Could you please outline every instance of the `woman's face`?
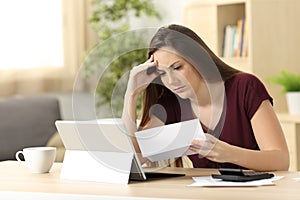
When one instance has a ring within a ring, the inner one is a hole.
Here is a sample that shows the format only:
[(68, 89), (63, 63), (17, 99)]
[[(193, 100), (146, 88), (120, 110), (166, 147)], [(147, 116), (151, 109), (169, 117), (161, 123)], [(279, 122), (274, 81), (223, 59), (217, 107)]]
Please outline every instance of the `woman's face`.
[(188, 98), (193, 99), (197, 97), (195, 96), (199, 91), (202, 79), (197, 70), (188, 62), (180, 56), (167, 50), (157, 50), (154, 54), (154, 61), (158, 62), (157, 70), (161, 77), (163, 84), (174, 93), (184, 99)]

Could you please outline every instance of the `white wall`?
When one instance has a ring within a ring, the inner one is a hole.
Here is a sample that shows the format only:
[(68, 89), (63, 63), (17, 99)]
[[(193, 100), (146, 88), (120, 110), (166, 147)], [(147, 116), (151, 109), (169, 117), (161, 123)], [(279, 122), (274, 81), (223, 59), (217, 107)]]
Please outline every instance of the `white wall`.
[(167, 25), (174, 23), (183, 25), (183, 13), (184, 7), (187, 3), (198, 1), (196, 0), (155, 0), (153, 1), (157, 10), (160, 14), (162, 19), (160, 20), (150, 18), (146, 17), (143, 17), (139, 19), (131, 19), (131, 23), (132, 29), (138, 28), (149, 27), (159, 27)]

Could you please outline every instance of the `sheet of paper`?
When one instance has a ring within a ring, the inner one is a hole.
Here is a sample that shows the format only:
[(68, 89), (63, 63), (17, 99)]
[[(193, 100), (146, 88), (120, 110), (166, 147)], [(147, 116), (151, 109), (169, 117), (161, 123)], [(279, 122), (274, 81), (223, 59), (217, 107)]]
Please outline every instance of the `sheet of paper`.
[(258, 180), (254, 181), (240, 182), (236, 182), (224, 181), (220, 179), (215, 179), (210, 176), (206, 176), (202, 177), (193, 177), (193, 179), (195, 182), (187, 186), (193, 186), (212, 187), (242, 187), (257, 186), (274, 185), (274, 181), (281, 179), (284, 176), (277, 176), (267, 179)]
[(151, 162), (156, 161), (168, 159), (173, 158), (180, 157), (184, 155), (190, 155), (196, 153), (189, 150), (191, 143), (194, 138), (205, 140), (205, 136), (198, 118), (193, 120), (186, 121), (184, 122), (176, 123), (154, 128), (140, 131), (135, 133), (143, 157), (147, 157)]
[(298, 178), (293, 178), (295, 181), (300, 182), (300, 177)]

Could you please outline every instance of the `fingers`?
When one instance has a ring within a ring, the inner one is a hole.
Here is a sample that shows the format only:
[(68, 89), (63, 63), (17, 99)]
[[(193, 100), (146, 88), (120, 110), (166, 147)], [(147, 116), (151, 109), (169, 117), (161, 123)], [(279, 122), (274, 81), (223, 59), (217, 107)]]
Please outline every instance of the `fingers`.
[(198, 151), (206, 150), (208, 151), (212, 150), (213, 146), (214, 148), (215, 143), (213, 143), (209, 140), (204, 140), (194, 139), (192, 142), (192, 146), (191, 144), (190, 149), (192, 149)]
[(219, 140), (217, 138), (210, 134), (205, 133), (206, 139), (207, 140), (208, 140), (213, 143), (215, 143)]
[(190, 145), (190, 150), (197, 152), (200, 154), (201, 151), (205, 150), (209, 150), (208, 145), (207, 145), (205, 140), (195, 139), (192, 142), (191, 147)]
[(131, 91), (130, 92), (129, 94), (133, 93), (138, 94), (148, 86), (159, 74), (156, 69), (157, 63), (157, 61), (154, 61), (154, 59), (152, 55), (146, 62), (134, 67), (130, 70), (128, 83), (127, 86), (127, 91)]
[(201, 146), (205, 143), (209, 143), (214, 144), (219, 140), (210, 134), (205, 133), (206, 140), (205, 138), (205, 140), (199, 139), (194, 139), (192, 142), (193, 145)]
[(189, 147), (190, 150), (195, 152), (204, 157), (208, 156), (211, 151), (211, 148), (208, 147), (203, 144), (202, 146), (198, 146), (192, 145)]
[[(143, 67), (144, 65), (144, 64), (148, 64), (144, 66), (149, 66), (147, 67), (152, 69), (154, 69), (150, 67), (153, 66), (154, 67), (155, 65), (155, 68), (158, 64), (158, 61), (156, 60), (154, 60), (154, 56), (152, 54), (149, 59), (143, 64), (142, 65)], [(151, 71), (150, 75), (152, 73)]]
[(132, 68), (132, 75), (140, 74), (144, 74), (148, 76), (150, 79), (154, 79), (155, 78), (159, 75), (157, 71), (157, 61), (153, 61), (153, 56), (144, 63), (139, 65)]
[(154, 61), (154, 58), (153, 53), (150, 57), (145, 63), (150, 63)]
[(204, 140), (197, 139), (193, 139), (195, 140), (192, 140), (192, 145), (196, 147), (201, 147), (204, 142)]
[(137, 66), (135, 66), (131, 69), (139, 71), (147, 70), (149, 68), (158, 66), (157, 65), (157, 61), (155, 61), (153, 60), (153, 56), (151, 56), (150, 59), (149, 59), (144, 63), (141, 64)]
[(192, 142), (192, 144), (189, 149), (205, 157), (209, 157), (212, 152), (214, 148), (218, 141), (218, 139), (213, 136), (209, 134), (204, 134), (206, 135), (206, 139), (205, 140), (195, 139)]

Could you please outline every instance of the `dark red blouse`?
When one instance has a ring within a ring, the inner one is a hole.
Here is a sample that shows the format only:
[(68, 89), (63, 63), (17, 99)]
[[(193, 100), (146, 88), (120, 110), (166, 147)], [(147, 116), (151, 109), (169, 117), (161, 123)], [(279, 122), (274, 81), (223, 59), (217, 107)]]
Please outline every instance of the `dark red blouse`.
[[(215, 130), (203, 130), (215, 135), (221, 140), (233, 145), (249, 149), (255, 150), (259, 149), (257, 142), (256, 142), (250, 121), (262, 102), (267, 99), (273, 104), (272, 98), (268, 93), (262, 82), (256, 76), (246, 73), (239, 73), (225, 82), (226, 104), (227, 105), (223, 111), (223, 122), (220, 120)], [(167, 124), (176, 123), (176, 122), (189, 120), (195, 118), (192, 111), (189, 100), (185, 99), (181, 99), (170, 92), (165, 94), (160, 98), (158, 104), (161, 104), (153, 108), (151, 112)], [(196, 154), (194, 155), (190, 155), (189, 157), (193, 163), (194, 167), (203, 168), (218, 168), (222, 167), (233, 168), (240, 168), (242, 167), (229, 163), (221, 163), (213, 162)]]

